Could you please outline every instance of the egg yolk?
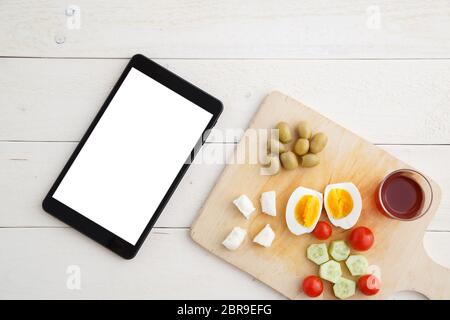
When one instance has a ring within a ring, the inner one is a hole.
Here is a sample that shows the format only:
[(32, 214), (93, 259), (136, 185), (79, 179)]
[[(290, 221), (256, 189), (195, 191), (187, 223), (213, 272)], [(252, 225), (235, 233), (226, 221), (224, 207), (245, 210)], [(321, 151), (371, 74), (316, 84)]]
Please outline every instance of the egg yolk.
[(295, 207), (295, 217), (298, 222), (302, 225), (308, 228), (312, 226), (317, 219), (319, 214), (319, 209), (320, 205), (319, 200), (317, 197), (310, 195), (305, 195), (298, 201)]
[(327, 201), (327, 205), (331, 212), (332, 216), (336, 219), (340, 219), (346, 217), (353, 209), (353, 201), (351, 196), (349, 192), (343, 189), (336, 188), (329, 191)]

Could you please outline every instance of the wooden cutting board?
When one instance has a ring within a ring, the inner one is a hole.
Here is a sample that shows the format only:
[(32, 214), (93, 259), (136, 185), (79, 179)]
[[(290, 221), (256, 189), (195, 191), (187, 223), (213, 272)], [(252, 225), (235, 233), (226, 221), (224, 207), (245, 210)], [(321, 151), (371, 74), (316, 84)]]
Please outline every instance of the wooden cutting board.
[[(450, 271), (432, 261), (425, 252), (423, 245), (424, 234), (439, 205), (441, 194), (439, 186), (430, 179), (434, 196), (432, 207), (424, 217), (412, 222), (402, 222), (387, 218), (378, 209), (375, 196), (377, 187), (385, 175), (397, 169), (411, 167), (388, 153), (295, 100), (278, 92), (273, 92), (267, 96), (250, 124), (250, 129), (263, 129), (272, 128), (280, 121), (287, 121), (293, 127), (301, 120), (309, 121), (314, 132), (322, 131), (328, 135), (329, 141), (326, 148), (320, 153), (321, 163), (313, 168), (301, 168), (291, 171), (283, 170), (275, 176), (264, 176), (259, 174), (260, 165), (256, 164), (231, 164), (227, 166), (209, 196), (191, 230), (191, 237), (207, 250), (251, 275), (291, 299), (308, 298), (298, 289), (304, 277), (311, 274), (318, 275), (318, 267), (306, 258), (306, 249), (309, 244), (322, 242), (309, 235), (294, 236), (287, 228), (284, 211), (290, 194), (300, 185), (323, 192), (327, 183), (352, 182), (359, 188), (363, 202), (363, 209), (357, 225), (369, 226), (375, 234), (375, 244), (365, 255), (371, 264), (377, 264), (382, 270), (382, 291), (372, 298), (389, 298), (394, 292), (404, 290), (415, 290), (433, 299), (450, 299)], [(237, 251), (228, 251), (221, 243), (235, 225), (244, 228), (249, 232), (242, 246)], [(272, 217), (260, 212), (260, 193), (271, 190), (277, 191), (277, 217)], [(252, 242), (253, 238), (268, 222), (277, 234), (271, 248), (264, 248)], [(253, 202), (257, 209), (247, 221), (231, 202), (241, 194), (246, 194)], [(350, 232), (333, 226), (333, 235), (327, 242), (336, 239), (345, 239)], [(235, 152), (249, 154), (246, 142), (251, 130), (247, 130)], [(324, 281), (324, 299), (334, 298), (331, 283)], [(347, 268), (343, 265), (344, 277), (355, 280), (349, 274)], [(354, 299), (369, 298), (357, 292)], [(320, 218), (326, 220), (326, 212)]]

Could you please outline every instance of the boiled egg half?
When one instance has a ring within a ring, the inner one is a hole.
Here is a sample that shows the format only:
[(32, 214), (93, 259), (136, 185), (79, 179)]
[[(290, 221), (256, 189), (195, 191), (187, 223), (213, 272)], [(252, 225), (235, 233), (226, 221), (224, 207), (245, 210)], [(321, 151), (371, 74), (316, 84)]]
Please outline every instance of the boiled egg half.
[(327, 185), (324, 192), (325, 208), (328, 217), (332, 224), (343, 229), (349, 229), (354, 226), (360, 217), (362, 206), (362, 201), (360, 193), (356, 186), (350, 182), (343, 183), (339, 183)]
[(288, 201), (286, 209), (286, 220), (288, 228), (293, 234), (298, 235), (309, 233), (313, 231), (319, 219), (322, 210), (323, 202), (323, 197), (321, 193), (317, 191), (303, 187), (297, 187), (291, 195)]

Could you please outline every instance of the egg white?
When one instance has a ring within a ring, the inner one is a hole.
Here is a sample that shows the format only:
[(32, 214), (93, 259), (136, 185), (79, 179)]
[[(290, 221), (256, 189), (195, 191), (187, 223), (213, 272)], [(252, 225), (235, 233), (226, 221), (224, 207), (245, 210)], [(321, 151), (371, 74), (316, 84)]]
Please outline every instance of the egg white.
[(260, 200), (261, 204), (262, 212), (271, 216), (276, 216), (276, 192), (274, 191), (266, 191), (261, 194), (261, 196)]
[[(286, 209), (286, 219), (287, 225), (289, 229), (293, 234), (298, 235), (309, 233), (313, 231), (316, 225), (319, 220), (322, 210), (323, 206), (323, 195), (318, 191), (300, 186), (292, 193), (288, 201)], [(302, 197), (307, 195), (311, 195), (317, 197), (319, 201), (319, 212), (317, 217), (314, 223), (308, 228), (299, 223), (295, 217), (295, 207)]]
[(271, 246), (275, 238), (275, 233), (271, 227), (270, 224), (266, 224), (266, 226), (257, 234), (253, 240), (253, 242), (260, 244), (262, 246), (267, 248)]
[(245, 238), (247, 233), (246, 230), (239, 227), (235, 227), (228, 235), (226, 238), (222, 243), (226, 248), (233, 251), (239, 248)]
[[(330, 221), (334, 226), (343, 228), (344, 229), (349, 229), (353, 227), (357, 222), (360, 216), (362, 208), (362, 199), (359, 191), (353, 183), (349, 182), (339, 183), (327, 185), (325, 189), (324, 196), (325, 208), (328, 217)], [(353, 201), (353, 208), (351, 212), (345, 217), (338, 219), (334, 218), (332, 214), (331, 210), (328, 206), (328, 195), (331, 190), (336, 188), (346, 190), (350, 195)]]
[(244, 216), (247, 219), (249, 219), (253, 212), (256, 210), (251, 200), (244, 194), (233, 200), (233, 203), (239, 210)]

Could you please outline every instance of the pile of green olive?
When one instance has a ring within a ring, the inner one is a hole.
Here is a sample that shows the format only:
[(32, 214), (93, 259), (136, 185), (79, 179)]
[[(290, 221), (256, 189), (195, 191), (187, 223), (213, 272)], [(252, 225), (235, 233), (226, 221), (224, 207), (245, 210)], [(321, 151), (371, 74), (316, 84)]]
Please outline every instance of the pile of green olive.
[(278, 136), (279, 140), (271, 138), (268, 143), (269, 150), (272, 154), (274, 153), (279, 154), (281, 163), (285, 169), (292, 170), (300, 166), (308, 168), (316, 166), (320, 163), (320, 159), (318, 155), (325, 147), (328, 141), (326, 134), (320, 132), (313, 135), (310, 125), (305, 121), (301, 121), (296, 127), (298, 138), (293, 145), (293, 151), (288, 150), (287, 146), (285, 145), (293, 141), (293, 135), (290, 126), (285, 122), (280, 122), (276, 125), (276, 129), (278, 129)]

